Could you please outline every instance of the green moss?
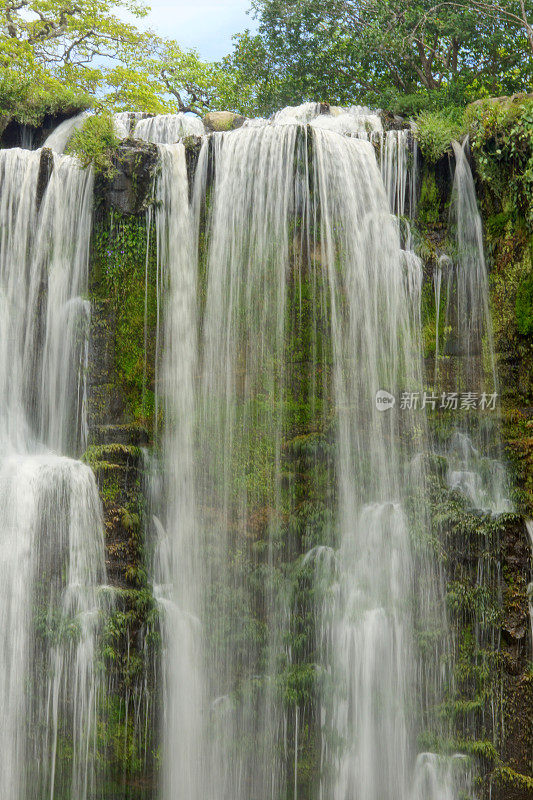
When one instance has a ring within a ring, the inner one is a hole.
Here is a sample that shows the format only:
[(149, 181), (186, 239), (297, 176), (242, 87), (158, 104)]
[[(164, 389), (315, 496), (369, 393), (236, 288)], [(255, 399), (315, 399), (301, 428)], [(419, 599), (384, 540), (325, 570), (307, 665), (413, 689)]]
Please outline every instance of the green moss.
[(516, 303), (515, 303), (517, 327), (519, 332), (523, 335), (533, 335), (533, 275), (530, 275), (521, 281), (516, 292)]
[(124, 468), (113, 463), (102, 461), (91, 464), (97, 482), (100, 495), (104, 504), (109, 504), (117, 502), (121, 492), (121, 486), (124, 482), (125, 474)]
[(504, 354), (508, 357), (519, 358), (521, 346), (520, 337), (529, 329), (532, 297), (531, 293), (533, 284), (530, 279), (532, 274), (531, 257), (529, 242), (530, 237), (522, 223), (508, 220), (503, 230), (494, 231), (494, 223), (488, 230), (488, 242), (494, 264), (490, 277), (491, 306), (496, 347), (500, 354)]
[[(434, 356), (436, 349), (436, 333), (437, 313), (435, 292), (433, 282), (427, 281), (422, 284), (421, 302), (422, 338), (423, 352), (425, 356)], [(443, 347), (445, 339), (446, 305), (446, 283), (443, 279), (440, 296), (439, 319), (439, 354), (442, 359), (443, 353)]]
[(134, 464), (138, 462), (141, 456), (141, 451), (139, 447), (130, 445), (126, 445), (115, 443), (101, 445), (90, 445), (82, 456), (83, 461), (92, 467), (102, 463), (114, 465), (129, 464)]
[(145, 216), (122, 216), (117, 212), (102, 206), (95, 224), (93, 235), (93, 266), (91, 272), (91, 293), (94, 299), (100, 301), (108, 330), (108, 335), (114, 346), (114, 372), (108, 376), (115, 386), (118, 394), (126, 400), (128, 418), (149, 429), (153, 429), (156, 331), (156, 292), (155, 283), (156, 259), (154, 235), (149, 242)]
[(435, 178), (434, 173), (430, 171), (426, 171), (422, 183), (418, 211), (418, 215), (419, 223), (425, 226), (434, 224), (439, 221), (440, 213), (440, 200)]
[(514, 499), (518, 509), (527, 517), (533, 515), (533, 420), (522, 409), (503, 407), (503, 429), (506, 442), (506, 451), (509, 463), (513, 473), (514, 483), (516, 487)]

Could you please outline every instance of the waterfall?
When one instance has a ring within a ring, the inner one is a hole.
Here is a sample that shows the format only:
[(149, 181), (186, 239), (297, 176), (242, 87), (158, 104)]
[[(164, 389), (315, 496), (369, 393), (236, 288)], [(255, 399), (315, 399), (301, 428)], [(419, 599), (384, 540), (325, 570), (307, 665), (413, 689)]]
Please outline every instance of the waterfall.
[(79, 453), (86, 445), (85, 390), (89, 304), (83, 296), (86, 292), (93, 186), (92, 173), (80, 170), (73, 158), (55, 156), (49, 182), (39, 205), (38, 190), (42, 175), (41, 151), (32, 152), (14, 149), (1, 152), (0, 171), (2, 186), (0, 213), (4, 221), (0, 243), (0, 303), (2, 307), (0, 347), (0, 388), (2, 397), (0, 437), (6, 450), (13, 447), (16, 452), (33, 451), (39, 443), (58, 452)]
[(0, 778), (1, 795), (8, 800), (62, 796), (84, 800), (94, 788), (94, 742), (98, 681), (95, 664), (100, 602), (98, 588), (105, 580), (103, 527), (100, 502), (93, 474), (87, 466), (66, 456), (76, 455), (86, 446), (85, 383), (89, 306), (85, 300), (93, 190), (92, 172), (81, 170), (73, 158), (54, 156), (51, 162), (41, 153), (15, 149), (0, 151), (0, 308), (0, 502), (4, 513), (0, 531), (0, 634), (3, 644), (0, 656), (0, 695), (3, 712), (0, 742), (6, 760)]
[(64, 152), (70, 139), (74, 132), (82, 127), (89, 114), (85, 111), (64, 121), (57, 126), (47, 138), (44, 143), (43, 147), (49, 148), (55, 152), (60, 154)]
[[(410, 130), (383, 130), (381, 116), (366, 108), (305, 103), (228, 132), (207, 134), (201, 121), (188, 115), (115, 114), (116, 133), (156, 142), (161, 164), (155, 179), (155, 201), (147, 211), (148, 244), (144, 266), (144, 394), (150, 389), (148, 290), (154, 241), (156, 290), (154, 451), (143, 460), (150, 484), (148, 561), (161, 634), (161, 705), (158, 789), (161, 800), (456, 800), (472, 792), (471, 768), (465, 755), (425, 752), (418, 739), (447, 738), (447, 724), (436, 719), (451, 657), (444, 593), (432, 547), (444, 545), (429, 521), (430, 439), (425, 409), (399, 399), (424, 393), (422, 326), (423, 267), (412, 242), (411, 225), (416, 216), (417, 150)], [(61, 152), (84, 114), (57, 127), (42, 151), (0, 150), (0, 607), (1, 797), (7, 800), (94, 800), (111, 792), (98, 765), (115, 734), (128, 747), (128, 722), (107, 725), (101, 643), (102, 618), (109, 609), (102, 510), (93, 473), (80, 459), (88, 444), (86, 380), (91, 309), (87, 295), (94, 184), (92, 172)], [(436, 317), (435, 392), (475, 393), (499, 404), (481, 221), (466, 145), (454, 144), (456, 164), (450, 219), (455, 239), (449, 256), (440, 256), (433, 277)], [(448, 489), (461, 492), (473, 508), (495, 514), (509, 509), (507, 472), (502, 464), (497, 415), (459, 412), (446, 445)], [(143, 584), (135, 603), (150, 605), (149, 588)], [(198, 149), (178, 140), (190, 135), (203, 137)], [(485, 551), (479, 561), (478, 582), (484, 581)], [(445, 358), (453, 361), (453, 371), (440, 370)]]
[[(488, 279), (484, 251), (482, 223), (478, 208), (474, 182), (468, 160), (468, 139), (461, 145), (454, 141), (455, 169), (450, 219), (454, 237), (454, 250), (451, 260), (440, 261), (446, 265), (446, 303), (444, 352), (455, 358), (455, 389), (458, 397), (473, 396), (477, 410), (469, 411), (462, 403), (457, 406), (463, 413), (450, 440), (447, 455), (449, 465), (448, 478), (450, 488), (461, 491), (476, 508), (486, 510), (496, 514), (511, 510), (508, 480), (505, 468), (501, 462), (502, 452), (499, 429), (499, 386), (496, 366), (489, 301)], [(435, 376), (438, 382), (439, 355), (437, 351), (436, 356)], [(439, 291), (435, 298), (440, 303), (440, 278), (438, 273), (436, 279)]]
[[(210, 196), (209, 234), (205, 256), (206, 282), (201, 348), (200, 419), (200, 501), (207, 514), (204, 524), (212, 557), (208, 590), (215, 613), (208, 630), (209, 664), (208, 674), (214, 731), (213, 762), (209, 796), (237, 800), (283, 796), (286, 773), (278, 747), (286, 723), (276, 684), (288, 614), (286, 585), (279, 571), (280, 537), (287, 508), (282, 485), (282, 441), (285, 427), (288, 284), (291, 271), (291, 225), (297, 207), (304, 202), (302, 176), (295, 165), (305, 165), (306, 142), (296, 125), (268, 125), (215, 136), (213, 143), (214, 175)], [(256, 570), (260, 586), (251, 585), (249, 572)], [(265, 631), (252, 632), (258, 615)]]
[(398, 426), (415, 425), (415, 419), (397, 406), (383, 413), (373, 401), (381, 388), (398, 395), (399, 386), (421, 387), (421, 366), (417, 332), (413, 322), (409, 289), (415, 286), (403, 269), (398, 231), (389, 212), (389, 205), (372, 147), (365, 142), (322, 136), (315, 138), (314, 167), (318, 189), (316, 214), (320, 214), (321, 269), (331, 311), (330, 326), (333, 354), (333, 402), (338, 412), (336, 470), (338, 484), (336, 573), (319, 622), (323, 657), (328, 678), (322, 705), (325, 746), (321, 798), (354, 796), (372, 800), (408, 798), (414, 765), (415, 667), (409, 599), (413, 590), (413, 559), (410, 547), (409, 524), (403, 505), (409, 485), (405, 466), (410, 454), (402, 451)]
[[(497, 383), (491, 318), (489, 308), (488, 280), (484, 252), (482, 225), (473, 179), (467, 156), (468, 138), (461, 146), (454, 141), (454, 153), (456, 162), (452, 194), (451, 225), (455, 235), (455, 273), (448, 299), (448, 315), (450, 323), (454, 324), (457, 352), (465, 357), (463, 377), (464, 382), (475, 381), (479, 389), (484, 385), (486, 371), (490, 387), (497, 391)], [(486, 347), (488, 363), (486, 370), (475, 361), (482, 353), (482, 346)]]
[(164, 502), (164, 525), (157, 524), (158, 537), (154, 567), (155, 593), (161, 609), (164, 648), (164, 737), (163, 798), (177, 800), (204, 797), (203, 783), (207, 766), (203, 749), (204, 688), (202, 654), (201, 592), (203, 588), (203, 552), (195, 502), (194, 425), (195, 406), (194, 383), (197, 363), (196, 326), (196, 260), (194, 256), (192, 219), (189, 210), (185, 148), (179, 143), (172, 145), (160, 144), (161, 172), (157, 187), (158, 208), (156, 215), (158, 266), (158, 285), (165, 313), (161, 384), (165, 413), (165, 429), (163, 441)]
[[(390, 209), (392, 197), (408, 196), (407, 163), (401, 154), (408, 138), (395, 136), (388, 174), (400, 175), (402, 189), (385, 187), (373, 145), (366, 136), (343, 136), (326, 126), (306, 124), (315, 107), (281, 117), (204, 139), (189, 203), (183, 145), (160, 145), (162, 171), (157, 190), (158, 279), (164, 315), (161, 383), (166, 419), (163, 441), (163, 522), (156, 521), (155, 591), (162, 609), (165, 652), (165, 692), (163, 797), (223, 800), (281, 797), (292, 781), (297, 796), (299, 732), (306, 712), (288, 713), (280, 688), (294, 657), (286, 640), (291, 627), (292, 584), (283, 569), (281, 555), (297, 558), (299, 544), (291, 539), (289, 519), (299, 511), (302, 487), (290, 455), (299, 430), (294, 404), (299, 402), (332, 443), (331, 489), (316, 482), (308, 491), (323, 497), (332, 526), (307, 561), (316, 563), (317, 620), (317, 665), (323, 673), (319, 703), (322, 731), (321, 798), (418, 799), (429, 769), (447, 798), (456, 796), (449, 763), (430, 754), (417, 759), (416, 738), (420, 723), (414, 627), (425, 619), (412, 609), (416, 580), (408, 496), (424, 487), (424, 470), (410, 465), (426, 439), (424, 413), (396, 407), (384, 412), (376, 407), (377, 391), (420, 390), (422, 384), (420, 326), (421, 262), (401, 247), (398, 224)], [(201, 215), (205, 215), (205, 236), (195, 243)]]
[(133, 133), (134, 138), (141, 139), (152, 142), (165, 144), (175, 142), (182, 137), (192, 135), (197, 136), (201, 136), (205, 133), (202, 121), (197, 117), (181, 113), (176, 114), (163, 114), (150, 117), (137, 121), (134, 128)]
[(400, 217), (408, 216), (411, 220), (415, 217), (416, 210), (416, 197), (418, 173), (418, 150), (417, 143), (410, 130), (390, 130), (381, 135), (380, 152), (380, 162), (382, 175), (392, 213)]

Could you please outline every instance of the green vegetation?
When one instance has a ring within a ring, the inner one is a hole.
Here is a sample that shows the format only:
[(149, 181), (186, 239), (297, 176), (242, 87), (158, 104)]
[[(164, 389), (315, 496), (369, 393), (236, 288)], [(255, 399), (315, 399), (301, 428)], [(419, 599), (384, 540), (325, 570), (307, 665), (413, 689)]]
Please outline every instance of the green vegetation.
[(83, 0), (73, 3), (68, 0), (5, 0), (0, 7), (0, 104), (5, 112), (21, 121), (38, 124), (48, 109), (85, 108), (91, 105), (118, 110), (139, 110), (155, 113), (189, 110), (200, 115), (210, 108), (230, 108), (246, 100), (247, 92), (242, 83), (237, 84), (234, 74), (217, 65), (203, 62), (195, 51), (185, 51), (174, 41), (158, 36), (151, 31), (141, 32), (133, 22), (127, 22), (116, 11), (126, 12), (135, 20), (147, 15), (147, 6), (140, 0)]
[(416, 130), (415, 135), (418, 141), (423, 155), (430, 164), (434, 164), (444, 155), (451, 152), (451, 142), (455, 139), (460, 139), (466, 132), (463, 113), (461, 109), (451, 107), (451, 108), (438, 111), (425, 111), (416, 116)]
[(0, 116), (4, 115), (8, 118), (12, 118), (21, 123), (36, 126), (40, 125), (47, 114), (53, 115), (60, 113), (77, 113), (90, 107), (93, 99), (86, 93), (65, 85), (48, 76), (41, 76), (45, 79), (37, 81), (13, 71), (0, 69)]
[[(115, 387), (127, 401), (129, 420), (146, 424), (148, 429), (152, 428), (154, 405), (156, 299), (155, 282), (155, 244), (153, 235), (149, 242), (145, 216), (124, 216), (107, 208), (101, 210), (102, 216), (97, 222), (93, 235), (93, 261), (91, 293), (94, 300), (104, 304), (107, 319), (113, 320), (113, 329), (109, 331), (114, 345), (115, 372), (113, 378), (119, 384)], [(149, 274), (148, 297), (145, 292), (147, 258)]]
[(419, 223), (425, 226), (434, 225), (439, 221), (440, 215), (440, 200), (434, 174), (431, 172), (426, 172), (422, 182), (419, 203)]
[(472, 147), (480, 179), (490, 186), (490, 191), (498, 199), (502, 211), (511, 213), (515, 220), (522, 219), (526, 222), (530, 230), (533, 230), (533, 204), (531, 200), (533, 185), (533, 100), (526, 98), (504, 98), (500, 100), (488, 100), (472, 105), (467, 109), (466, 117), (471, 136)]
[[(197, 114), (223, 108), (247, 114), (267, 114), (284, 105), (319, 99), (339, 104), (364, 103), (411, 115), (461, 107), (476, 99), (531, 89), (533, 74), (533, 2), (524, 0), (523, 11), (515, 0), (503, 0), (497, 5), (476, 0), (440, 3), (427, 0), (252, 0), (252, 9), (258, 24), (258, 32), (243, 31), (236, 36), (234, 50), (219, 64), (202, 61), (197, 52), (181, 48), (177, 42), (148, 31), (143, 33), (116, 13), (120, 9), (141, 20), (148, 11), (142, 0), (82, 0), (74, 5), (66, 0), (5, 0), (0, 11), (0, 85), (0, 104), (11, 116), (36, 122), (46, 108), (95, 106), (121, 110), (141, 110), (153, 113), (188, 111)], [(448, 144), (434, 135), (428, 149), (435, 153)], [(430, 119), (422, 118), (421, 125), (430, 128)]]
[(530, 275), (522, 280), (517, 289), (516, 296), (516, 313), (517, 327), (520, 334), (525, 335), (533, 335), (533, 275)]
[(112, 158), (119, 141), (115, 133), (112, 116), (108, 113), (101, 113), (97, 115), (89, 116), (79, 130), (75, 131), (68, 144), (67, 153), (76, 155), (84, 167), (92, 166), (95, 172), (107, 178), (112, 178), (117, 172)]
[(521, 17), (521, 7), (512, 0), (503, 0), (498, 4), (475, 2), (436, 3), (430, 0), (255, 0), (252, 4), (258, 23), (258, 33), (246, 31), (237, 37), (234, 53), (226, 61), (227, 67), (240, 73), (242, 82), (252, 86), (257, 110), (265, 114), (280, 106), (316, 99), (342, 104), (360, 102), (408, 113), (455, 105), (461, 106), (480, 97), (513, 93), (531, 85), (533, 61), (533, 51), (528, 34), (527, 20), (533, 20), (533, 3), (524, 1), (525, 23)]

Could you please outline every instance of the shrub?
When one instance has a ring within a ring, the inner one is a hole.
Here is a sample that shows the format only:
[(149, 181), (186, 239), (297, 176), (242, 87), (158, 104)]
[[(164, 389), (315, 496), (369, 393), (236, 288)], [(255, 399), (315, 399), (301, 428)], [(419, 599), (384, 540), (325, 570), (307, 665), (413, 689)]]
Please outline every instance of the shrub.
[(82, 127), (73, 134), (67, 148), (67, 153), (77, 156), (84, 167), (93, 166), (95, 172), (107, 178), (111, 178), (116, 174), (116, 169), (113, 164), (112, 156), (120, 141), (116, 135), (112, 116), (108, 113), (100, 113), (88, 117)]
[(503, 208), (510, 204), (517, 214), (525, 220), (530, 230), (533, 230), (533, 203), (531, 199), (533, 194), (533, 102), (525, 97), (492, 100), (475, 104), (467, 109), (466, 118), (470, 132), (473, 153), (480, 179), (490, 186), (491, 193), (498, 197)]
[(435, 111), (424, 111), (416, 117), (416, 128), (415, 135), (423, 155), (428, 162), (434, 164), (446, 153), (451, 151), (451, 142), (461, 137), (466, 132), (463, 109), (453, 107), (445, 110)]

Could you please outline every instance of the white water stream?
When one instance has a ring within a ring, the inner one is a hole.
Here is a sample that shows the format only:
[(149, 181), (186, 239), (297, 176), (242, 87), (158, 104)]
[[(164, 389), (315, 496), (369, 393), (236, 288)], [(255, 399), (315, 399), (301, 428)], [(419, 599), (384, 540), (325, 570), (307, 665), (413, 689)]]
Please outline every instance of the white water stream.
[[(456, 798), (456, 776), (448, 760), (427, 754), (417, 757), (417, 673), (411, 608), (416, 587), (409, 520), (403, 500), (424, 481), (423, 471), (407, 467), (424, 440), (423, 416), (396, 409), (384, 414), (374, 404), (378, 388), (422, 387), (419, 314), (421, 272), (419, 259), (401, 249), (398, 225), (390, 210), (402, 214), (411, 209), (407, 136), (393, 135), (383, 145), (385, 187), (367, 125), (354, 119), (348, 136), (338, 134), (338, 123), (305, 125), (317, 110), (306, 106), (230, 133), (216, 134), (202, 148), (190, 207), (188, 203), (183, 145), (163, 146), (157, 222), (161, 281), (166, 293), (162, 383), (167, 422), (162, 448), (166, 487), (165, 524), (156, 523), (158, 538), (155, 577), (165, 618), (166, 688), (164, 799), (246, 800), (281, 797), (290, 778), (279, 744), (289, 724), (276, 688), (290, 616), (289, 587), (278, 572), (277, 555), (283, 520), (293, 501), (285, 493), (283, 479), (289, 369), (285, 356), (292, 340), (289, 294), (305, 281), (312, 287), (314, 342), (323, 334), (329, 343), (310, 363), (311, 403), (318, 403), (317, 371), (328, 375), (324, 413), (335, 416), (335, 556), (326, 599), (316, 610), (321, 666), (329, 676), (320, 701), (322, 721), (321, 798), (381, 800)], [(214, 164), (200, 280), (196, 280), (194, 237), (205, 190), (209, 156)], [(259, 557), (249, 540), (258, 524), (264, 533), (263, 584), (251, 591), (245, 566)], [(260, 608), (266, 635), (254, 643), (247, 628)], [(399, 436), (400, 422), (403, 430), (412, 426), (413, 437)]]
[[(88, 467), (68, 456), (77, 456), (86, 445), (85, 386), (89, 309), (86, 294), (93, 183), (91, 171), (82, 171), (72, 158), (55, 156), (51, 176), (41, 199), (37, 196), (41, 151), (0, 150), (0, 461), (0, 640), (0, 701), (3, 716), (0, 731), (0, 744), (5, 760), (0, 776), (0, 795), (7, 800), (26, 800), (60, 796), (83, 800), (89, 796), (94, 776), (93, 749), (98, 679), (95, 673), (96, 634), (99, 626), (97, 589), (105, 580), (103, 529), (100, 502), (93, 474)], [(70, 749), (70, 759), (64, 760), (64, 748)]]

